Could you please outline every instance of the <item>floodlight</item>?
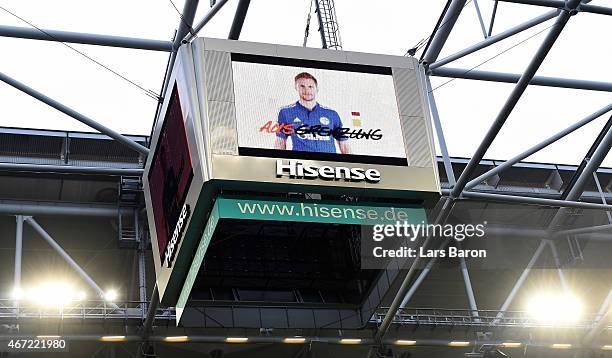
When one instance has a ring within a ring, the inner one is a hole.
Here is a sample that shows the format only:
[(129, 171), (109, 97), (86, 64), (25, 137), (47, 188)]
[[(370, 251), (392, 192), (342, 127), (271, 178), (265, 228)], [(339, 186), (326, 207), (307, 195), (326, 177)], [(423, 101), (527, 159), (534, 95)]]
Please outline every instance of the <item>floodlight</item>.
[(397, 345), (405, 346), (409, 346), (416, 345), (416, 341), (414, 340), (396, 340), (395, 343)]
[(104, 336), (100, 338), (101, 341), (108, 342), (113, 342), (124, 341), (126, 340), (126, 336), (120, 335), (122, 336)]
[(558, 349), (568, 349), (572, 347), (572, 344), (558, 343), (551, 345), (551, 348)]
[(15, 300), (20, 300), (24, 298), (24, 293), (22, 289), (18, 287), (15, 287), (11, 294), (11, 298)]
[(340, 344), (359, 344), (361, 343), (361, 339), (357, 338), (344, 338), (339, 341)]
[(111, 289), (112, 290), (108, 290), (104, 295), (104, 299), (110, 302), (114, 301), (117, 299), (118, 295), (116, 291)]
[(30, 301), (38, 305), (45, 307), (60, 307), (74, 300), (74, 291), (69, 284), (62, 282), (46, 282), (44, 283), (32, 288), (27, 291), (26, 298)]
[(169, 336), (165, 338), (164, 341), (169, 342), (176, 342), (174, 343), (181, 342), (185, 342), (189, 341), (188, 336)]
[(249, 339), (247, 338), (249, 337), (227, 337), (225, 340), (225, 342), (230, 343), (247, 343)]
[(528, 305), (528, 311), (530, 315), (538, 321), (543, 323), (572, 322), (576, 322), (581, 317), (582, 307), (578, 299), (572, 295), (544, 294), (533, 296)]

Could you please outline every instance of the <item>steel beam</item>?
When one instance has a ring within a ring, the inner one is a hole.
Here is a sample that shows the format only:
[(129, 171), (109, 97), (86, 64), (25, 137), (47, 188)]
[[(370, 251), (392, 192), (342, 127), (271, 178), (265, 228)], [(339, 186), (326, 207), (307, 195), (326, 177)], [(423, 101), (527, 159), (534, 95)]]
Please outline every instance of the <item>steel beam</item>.
[[(481, 143), (458, 179), (456, 184), (451, 191), (451, 197), (456, 197), (460, 196), (465, 186), (470, 179), (474, 171), (516, 105), (538, 69), (546, 57), (552, 46), (567, 23), (571, 15), (569, 11), (563, 10), (557, 17), (555, 23), (551, 28), (543, 42), (514, 88)], [(567, 4), (575, 7), (579, 1), (570, 0)]]
[[(375, 341), (380, 342), (388, 330), (403, 300), (411, 286), (412, 281), (415, 276), (419, 266), (424, 258), (418, 256), (413, 262), (402, 282), (383, 320), (375, 333)], [(450, 213), (455, 202), (450, 198), (444, 198), (444, 203), (439, 213), (433, 223), (439, 223), (444, 222)], [(426, 248), (430, 246), (432, 241), (432, 237), (428, 237), (423, 243), (422, 247)]]
[(25, 220), (53, 249), (75, 270), (88, 285), (94, 289), (101, 299), (104, 299), (105, 293), (90, 276), (85, 272), (55, 240), (31, 217), (26, 217)]
[(155, 313), (159, 304), (159, 292), (156, 284), (155, 284), (152, 291), (151, 295), (150, 302), (146, 318), (143, 324), (143, 338), (147, 339), (149, 337), (153, 323), (155, 319)]
[[(412, 297), (416, 292), (431, 270), (437, 261), (437, 258), (434, 257), (429, 260), (427, 264), (416, 279), (412, 284), (403, 299), (400, 305), (400, 309), (405, 308)], [(444, 249), (448, 244), (447, 240), (440, 245), (439, 249)]]
[(144, 155), (148, 155), (149, 149), (124, 136), (117, 132), (101, 124), (70, 108), (22, 83), (0, 72), (0, 80), (21, 91), (56, 109), (61, 112), (85, 124), (114, 139), (132, 149)]
[(250, 3), (250, 0), (239, 0), (229, 34), (227, 39), (234, 40), (238, 40), (247, 14)]
[(151, 340), (150, 336), (155, 318), (158, 305), (159, 305), (159, 292), (156, 283), (152, 290), (150, 302), (148, 306), (148, 310), (146, 316), (142, 329), (141, 336), (143, 343), (139, 348), (139, 352), (138, 357), (145, 356), (149, 349)]
[(584, 337), (582, 340), (583, 347), (589, 347), (593, 342), (603, 331), (607, 329), (612, 319), (612, 307), (610, 307), (610, 296), (612, 295), (612, 291), (611, 289), (599, 310), (600, 313), (605, 312), (593, 327)]
[[(189, 34), (193, 37), (196, 33), (192, 26), (194, 17), (197, 10), (198, 0), (187, 0), (184, 5), (183, 11), (180, 15), (180, 23), (173, 40), (173, 50), (170, 55), (164, 78), (160, 95), (161, 99), (158, 103), (155, 121), (157, 120), (157, 116), (160, 110), (168, 88), (171, 75), (179, 48), (183, 42), (184, 38)], [(154, 121), (153, 130), (155, 126), (155, 122)]]
[(496, 16), (498, 5), (498, 0), (495, 0), (491, 16), (491, 18), (488, 31), (488, 37), (491, 37), (492, 35), (493, 30), (494, 22)]
[[(406, 307), (408, 303), (421, 284), (429, 273), (433, 267), (437, 260), (437, 258), (433, 257), (435, 258), (430, 259), (415, 281), (412, 284), (404, 297), (401, 302), (400, 309)], [(447, 240), (440, 245), (439, 249), (444, 249), (448, 244)]]
[(90, 204), (75, 204), (46, 202), (24, 201), (0, 200), (0, 214), (11, 215), (19, 214), (20, 215), (55, 215), (78, 216), (108, 217), (116, 218), (120, 210), (127, 213), (131, 209), (124, 208), (120, 208), (114, 205)]
[(437, 259), (434, 258), (430, 260), (414, 282), (404, 297), (400, 305), (400, 309), (406, 307), (408, 303), (416, 291), (427, 276), (433, 267)]
[(502, 164), (486, 172), (474, 179), (468, 182), (465, 187), (465, 190), (470, 190), (485, 180), (495, 175), (519, 162), (558, 140), (580, 128), (612, 110), (612, 102), (606, 106), (593, 113), (581, 120), (568, 127), (538, 144), (532, 147), (512, 158), (506, 161)]
[(526, 267), (521, 274), (513, 287), (511, 291), (503, 303), (500, 309), (501, 312), (496, 317), (501, 318), (503, 316), (503, 312), (506, 311), (512, 302), (518, 291), (522, 286), (525, 280), (533, 267), (537, 261), (546, 245), (546, 240), (541, 240), (539, 245)]
[(96, 175), (123, 176), (142, 176), (143, 169), (133, 168), (122, 168), (100, 167), (84, 167), (68, 165), (54, 165), (32, 164), (0, 163), (0, 171), (21, 172), (49, 173), (66, 173), (73, 174)]
[[(487, 225), (486, 232), (488, 235), (499, 236), (505, 236), (515, 238), (537, 239), (548, 238), (553, 238), (555, 234), (551, 234), (549, 231), (542, 229), (534, 229), (517, 227), (515, 228), (504, 226), (499, 226)], [(612, 241), (612, 237), (610, 235), (602, 234), (596, 234), (578, 233), (574, 236), (579, 239), (585, 239), (599, 241)], [(612, 226), (607, 229), (612, 231)], [(585, 230), (589, 228), (585, 228)]]
[(184, 41), (188, 42), (195, 38), (198, 32), (213, 18), (216, 14), (229, 0), (219, 0), (208, 12), (201, 21), (196, 24), (193, 28), (193, 33), (189, 33), (185, 38)]
[[(524, 23), (500, 33), (493, 36), (491, 36), (480, 42), (456, 53), (437, 61), (429, 66), (431, 70), (436, 69), (451, 62), (475, 52), (514, 35), (528, 29), (547, 21), (555, 17), (559, 14), (560, 10), (552, 10)], [(443, 72), (447, 69), (444, 67)]]
[(536, 238), (541, 239), (548, 236), (548, 231), (541, 229), (530, 229), (522, 227), (516, 227), (516, 228), (500, 226), (491, 226), (487, 225), (486, 229), (486, 233), (490, 235), (501, 236), (525, 237), (531, 239)]
[[(464, 193), (476, 193), (495, 194), (502, 193), (506, 195), (518, 197), (536, 198), (562, 200), (559, 192), (553, 188), (535, 188), (528, 186), (501, 185), (496, 189), (490, 186), (479, 186), (472, 190), (475, 191), (464, 191)], [(589, 190), (584, 192), (579, 201), (601, 205), (601, 197), (598, 192)], [(441, 184), (444, 188), (440, 190), (446, 195), (451, 191), (446, 188), (446, 183)], [(605, 196), (608, 201), (612, 201), (612, 193), (606, 193)], [(559, 169), (562, 172), (567, 172), (567, 166), (560, 166)], [(607, 169), (604, 169), (600, 172), (607, 172)], [(523, 166), (517, 165), (517, 169)], [(551, 206), (560, 206), (555, 204), (554, 204)], [(610, 203), (605, 204), (610, 206)], [(571, 207), (572, 203), (568, 205)], [(601, 207), (597, 207), (599, 210)], [(548, 170), (549, 168), (544, 168)]]
[[(162, 89), (160, 95), (161, 99), (158, 103), (155, 117), (155, 121), (156, 121), (162, 106), (163, 102), (163, 98), (165, 98), (168, 89), (169, 83), (176, 58), (177, 54), (176, 50), (169, 55), (168, 63), (164, 77), (164, 81), (162, 85)], [(156, 129), (155, 128), (155, 122), (154, 122), (152, 130)]]
[(551, 240), (547, 240), (547, 242), (550, 247), (552, 256), (555, 263), (561, 284), (562, 287), (565, 292), (569, 292), (569, 287), (563, 271), (558, 251), (555, 243)]
[(610, 304), (611, 301), (612, 303), (612, 290), (611, 288), (607, 295), (599, 309), (597, 314), (596, 319), (599, 320), (604, 317)]
[[(596, 138), (584, 156), (580, 163), (580, 164), (573, 174), (571, 178), (566, 182), (566, 187), (562, 190), (561, 194), (560, 199), (567, 199), (570, 191), (575, 185), (586, 169), (587, 165), (604, 139), (605, 135), (612, 129), (612, 116), (606, 121), (606, 122)], [(596, 167), (589, 177), (596, 173), (597, 168)], [(579, 198), (584, 190), (577, 194)]]
[[(532, 5), (548, 7), (552, 7), (561, 9), (565, 7), (565, 2), (560, 0), (499, 0), (501, 1), (513, 3)], [(612, 15), (612, 8), (602, 6), (594, 5), (582, 4), (576, 9), (581, 12), (598, 14), (607, 15)], [(583, 1), (584, 4), (591, 1)]]
[(146, 278), (145, 259), (145, 255), (144, 250), (138, 250), (138, 264), (139, 300), (143, 303), (142, 308), (141, 306), (143, 319), (146, 317), (147, 308), (146, 299)]
[(428, 47), (426, 52), (423, 57), (425, 62), (430, 64), (435, 62), (441, 51), (465, 4), (466, 0), (452, 0), (445, 15), (442, 20), (439, 27), (433, 36), (430, 44)]
[(41, 40), (70, 43), (116, 47), (136, 49), (168, 52), (172, 51), (173, 45), (171, 41), (145, 39), (115, 36), (95, 34), (61, 31), (45, 29), (38, 29), (0, 25), (0, 37), (6, 37)]
[(460, 268), (462, 275), (468, 299), (468, 303), (470, 308), (470, 312), (473, 317), (478, 317), (478, 310), (470, 278), (468, 269), (466, 263), (465, 258), (461, 257), (460, 260)]
[[(601, 333), (609, 327), (609, 323), (612, 318), (612, 307), (610, 307), (610, 303), (612, 300), (612, 288), (608, 293), (602, 304), (599, 309), (596, 318), (596, 322), (586, 335), (582, 339), (581, 345), (583, 349), (593, 348), (592, 345), (593, 341), (595, 341)], [(592, 357), (593, 355), (584, 354), (583, 357)], [(577, 351), (576, 357), (581, 356)]]
[(192, 31), (192, 27), (194, 18), (196, 13), (199, 0), (187, 0), (184, 5), (183, 10), (180, 16), (179, 26), (175, 35), (173, 42), (173, 47), (174, 51), (178, 50), (187, 34)]
[[(486, 232), (488, 235), (501, 236), (506, 236), (516, 238), (538, 239), (555, 237), (549, 231), (542, 229), (515, 228), (500, 226), (491, 226), (487, 225)], [(574, 236), (579, 239), (602, 241), (612, 241), (612, 237), (610, 235), (600, 234), (585, 234), (579, 233)]]
[[(456, 68), (441, 67), (434, 70), (430, 74), (434, 76), (485, 81), (511, 83), (517, 83), (522, 75), (517, 74), (488, 71), (475, 70)], [(532, 85), (561, 88), (601, 91), (608, 92), (612, 92), (612, 82), (603, 82), (563, 78), (539, 76), (534, 76), (530, 83)]]
[[(562, 200), (542, 198), (509, 195), (490, 193), (465, 191), (461, 194), (463, 198), (506, 203), (524, 204), (539, 205), (543, 206), (576, 208), (587, 209), (595, 209), (599, 210), (612, 211), (612, 205), (608, 205), (592, 203)], [(443, 189), (442, 194), (449, 194), (449, 189)]]
[(147, 306), (146, 302), (147, 300), (146, 289), (146, 270), (145, 259), (147, 243), (145, 233), (141, 233), (140, 226), (140, 214), (138, 210), (134, 210), (134, 226), (135, 236), (138, 243), (137, 258), (137, 262), (139, 297), (139, 302), (141, 302), (141, 310), (142, 318), (145, 319), (146, 315)]
[(597, 14), (608, 15), (612, 16), (612, 8), (594, 5), (588, 5), (582, 4), (579, 8), (580, 12), (592, 13)]
[[(597, 175), (597, 172), (594, 172), (593, 175), (594, 180), (601, 198), (603, 204), (608, 204), (606, 198), (606, 196), (603, 191), (599, 179)], [(606, 212), (606, 215), (608, 219), (608, 222), (612, 224), (612, 215), (610, 212)]]
[(16, 243), (14, 268), (14, 281), (13, 288), (16, 294), (21, 290), (21, 281), (22, 253), (23, 231), (23, 227), (24, 217), (21, 215), (16, 215)]
[(438, 29), (441, 25), (453, 0), (447, 0), (443, 9), (430, 35), (427, 37), (428, 39), (423, 49), (420, 57), (419, 62), (425, 65), (428, 65), (423, 60), (426, 53), (427, 53), (432, 42), (432, 40)]
[[(575, 181), (573, 186), (566, 188), (567, 195), (566, 200), (571, 201), (578, 200), (582, 194), (585, 186), (591, 179), (592, 175), (599, 167), (612, 147), (612, 128), (609, 128), (607, 132), (603, 136), (600, 143), (594, 151), (593, 154), (584, 168), (582, 172)], [(566, 210), (559, 210), (549, 224), (549, 229), (554, 229), (558, 226), (565, 216)]]
[(582, 234), (588, 234), (592, 233), (612, 231), (612, 224), (605, 224), (607, 225), (602, 225), (585, 227), (559, 231), (555, 232), (553, 235), (558, 237), (559, 236), (575, 235)]
[(565, 7), (566, 5), (565, 1), (559, 0), (500, 0), (498, 1), (513, 3), (528, 5), (559, 8), (561, 9)]
[(427, 93), (433, 121), (443, 158), (444, 167), (447, 175), (448, 181), (451, 186), (455, 185), (456, 181), (454, 172), (448, 151), (443, 130), (439, 116), (436, 102), (433, 93), (429, 77), (427, 75), (426, 79)]
[(482, 16), (477, 0), (472, 0), (474, 4), (477, 15), (483, 34), (484, 38), (486, 39), (488, 36)]

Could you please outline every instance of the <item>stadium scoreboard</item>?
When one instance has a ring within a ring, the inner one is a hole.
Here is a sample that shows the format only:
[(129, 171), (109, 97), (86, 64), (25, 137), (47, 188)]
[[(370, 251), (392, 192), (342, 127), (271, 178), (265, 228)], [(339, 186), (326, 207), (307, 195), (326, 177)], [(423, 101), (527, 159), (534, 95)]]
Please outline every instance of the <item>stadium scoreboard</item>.
[[(146, 162), (143, 180), (158, 288), (162, 302), (169, 305), (178, 304), (190, 273), (192, 281), (201, 276), (206, 268), (208, 243), (202, 250), (202, 242), (206, 239), (214, 245), (216, 236), (228, 233), (222, 224), (232, 220), (267, 223), (271, 218), (249, 218), (255, 214), (247, 211), (235, 217), (222, 215), (230, 211), (218, 207), (222, 200), (226, 208), (230, 200), (279, 198), (291, 193), (317, 193), (324, 196), (340, 195), (354, 197), (407, 199), (422, 206), (440, 194), (433, 138), (426, 96), (424, 71), (414, 58), (317, 49), (204, 38), (198, 38), (180, 48), (170, 76), (168, 89), (153, 131), (151, 153)], [(393, 279), (379, 273), (368, 276), (370, 292), (382, 278), (393, 281), (402, 277), (394, 273)], [(354, 302), (358, 306), (368, 299), (368, 292)], [(198, 248), (202, 257), (195, 273), (193, 263), (197, 260)], [(208, 277), (220, 272), (209, 268)]]

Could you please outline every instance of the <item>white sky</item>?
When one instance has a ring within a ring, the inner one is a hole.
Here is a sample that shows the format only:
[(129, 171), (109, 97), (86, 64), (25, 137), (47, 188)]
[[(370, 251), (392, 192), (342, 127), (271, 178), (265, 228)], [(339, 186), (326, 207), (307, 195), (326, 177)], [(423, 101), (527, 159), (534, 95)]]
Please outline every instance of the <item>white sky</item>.
[[(34, 40), (0, 38), (0, 71), (30, 86), (117, 131), (130, 134), (149, 134), (156, 106), (155, 101), (133, 86), (59, 43)], [(92, 1), (60, 0), (49, 1), (21, 0), (0, 0), (1, 6), (41, 28), (166, 40), (170, 40), (180, 18), (169, 0)], [(344, 50), (400, 55), (430, 34), (446, 0), (410, 1), (335, 0)], [(485, 157), (495, 159), (506, 159), (531, 146), (611, 102), (612, 93), (538, 87), (529, 87)], [(471, 157), (514, 85), (457, 79), (434, 90), (451, 156)], [(571, 19), (539, 71), (540, 75), (612, 82), (611, 53), (612, 16), (581, 13)], [(296, 45), (302, 45), (309, 0), (252, 0), (240, 40)], [(73, 46), (146, 88), (159, 93), (169, 53), (71, 44)], [(88, 131), (92, 129), (0, 82), (0, 126)], [(609, 114), (527, 159), (531, 161), (576, 164), (581, 160)], [(484, 39), (472, 1), (464, 9), (440, 57), (444, 57)], [(479, 67), (483, 70), (521, 73), (545, 36), (544, 32)], [(500, 2), (494, 28), (494, 34), (546, 12), (551, 9)], [(552, 24), (552, 20), (446, 66), (470, 69)], [(238, 0), (231, 0), (198, 35), (226, 39)], [(320, 47), (317, 21), (313, 13), (308, 46)], [(29, 26), (0, 9), (0, 25)], [(493, 0), (478, 0), (487, 27), (492, 9)], [(201, 0), (195, 23), (208, 11), (208, 0)], [(612, 7), (612, 0), (594, 0), (591, 4)], [(434, 89), (450, 79), (433, 77), (432, 82)], [(174, 0), (175, 5), (182, 10), (183, 0)], [(610, 154), (603, 165), (612, 166)]]

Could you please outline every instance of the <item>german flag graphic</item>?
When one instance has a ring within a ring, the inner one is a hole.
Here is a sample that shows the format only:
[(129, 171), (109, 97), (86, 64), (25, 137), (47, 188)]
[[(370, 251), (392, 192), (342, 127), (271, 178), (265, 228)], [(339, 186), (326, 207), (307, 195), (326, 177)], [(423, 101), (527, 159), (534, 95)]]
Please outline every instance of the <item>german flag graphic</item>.
[(362, 125), (361, 121), (360, 112), (357, 112), (353, 111), (352, 113), (351, 111), (352, 122), (353, 126), (357, 127), (361, 127)]

